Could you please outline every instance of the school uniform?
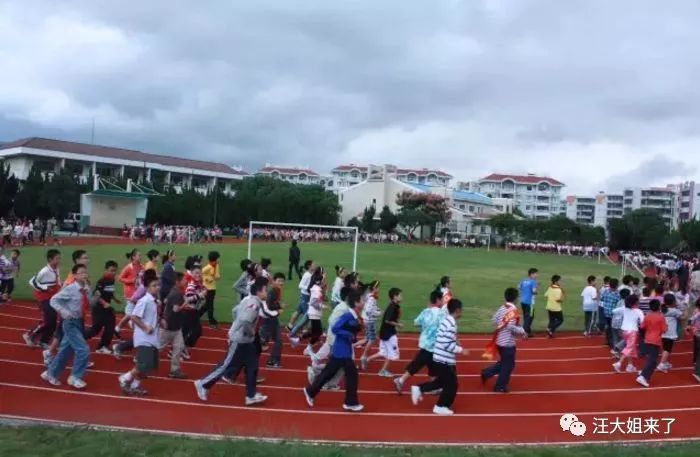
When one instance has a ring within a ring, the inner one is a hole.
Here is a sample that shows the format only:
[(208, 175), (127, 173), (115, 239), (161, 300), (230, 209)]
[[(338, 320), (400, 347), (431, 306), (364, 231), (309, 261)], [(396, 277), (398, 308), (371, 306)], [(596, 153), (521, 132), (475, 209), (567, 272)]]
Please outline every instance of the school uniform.
[(312, 272), (305, 271), (299, 283), (300, 297), (300, 301), (297, 310), (298, 317), (293, 327), (290, 332), (290, 336), (296, 336), (300, 329), (306, 325), (308, 321), (308, 315), (307, 315), (310, 297), (310, 284), (312, 276)]
[(51, 297), (49, 304), (62, 318), (63, 336), (56, 355), (47, 368), (49, 378), (57, 379), (66, 367), (71, 355), (75, 355), (72, 370), (73, 377), (82, 380), (87, 368), (90, 350), (84, 337), (83, 320), (83, 311), (88, 304), (89, 300), (86, 289), (76, 282), (65, 287)]
[(202, 302), (202, 296), (206, 289), (201, 282), (196, 280), (188, 273), (188, 278), (184, 296), (187, 303), (194, 307), (194, 309), (188, 309), (183, 311), (183, 325), (182, 332), (185, 339), (185, 345), (189, 348), (194, 347), (202, 334), (202, 329), (199, 312), (200, 305)]
[(319, 285), (313, 285), (310, 291), (309, 304), (307, 314), (310, 325), (310, 331), (307, 336), (309, 337), (309, 344), (314, 345), (319, 341), (323, 333), (321, 318), (322, 318), (324, 304), (323, 303), (323, 288)]
[(39, 305), (42, 315), (42, 322), (28, 333), (26, 339), (34, 341), (38, 338), (40, 343), (47, 346), (56, 332), (58, 314), (55, 309), (50, 306), (50, 301), (53, 296), (61, 290), (61, 283), (58, 269), (54, 269), (50, 266), (46, 264), (30, 281), (30, 285), (34, 290), (33, 294)]
[(145, 375), (158, 370), (159, 358), (159, 328), (158, 305), (154, 296), (147, 292), (142, 298), (138, 300), (132, 312), (132, 316), (137, 317), (146, 325), (152, 327), (153, 331), (150, 335), (138, 326), (134, 324), (133, 344), (136, 351), (136, 368), (140, 374)]

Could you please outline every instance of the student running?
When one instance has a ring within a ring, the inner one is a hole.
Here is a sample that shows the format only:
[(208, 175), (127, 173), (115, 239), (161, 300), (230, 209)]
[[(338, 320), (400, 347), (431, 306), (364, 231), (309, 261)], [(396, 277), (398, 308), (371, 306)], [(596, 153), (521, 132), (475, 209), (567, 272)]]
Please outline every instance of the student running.
[(388, 293), (390, 302), (383, 316), (380, 331), (380, 347), (378, 352), (369, 357), (361, 359), (362, 368), (366, 371), (370, 362), (379, 358), (385, 359), (383, 365), (378, 374), (380, 377), (395, 377), (389, 370), (390, 362), (399, 360), (400, 354), (397, 332), (402, 326), (400, 321), (401, 313), (402, 290), (398, 288), (391, 288)]

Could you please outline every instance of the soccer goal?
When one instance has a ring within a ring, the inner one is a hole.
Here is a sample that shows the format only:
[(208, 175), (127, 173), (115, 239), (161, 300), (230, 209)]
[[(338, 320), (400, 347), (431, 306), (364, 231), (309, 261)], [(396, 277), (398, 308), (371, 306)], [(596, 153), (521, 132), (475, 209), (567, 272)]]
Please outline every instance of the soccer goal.
[(352, 270), (357, 272), (357, 260), (359, 236), (359, 227), (324, 225), (284, 223), (276, 222), (254, 221), (249, 222), (248, 237), (248, 259), (252, 258), (252, 247), (254, 239), (261, 238), (272, 241), (286, 241), (290, 239), (295, 239), (301, 243), (306, 242), (328, 241), (347, 242), (353, 242), (353, 249)]

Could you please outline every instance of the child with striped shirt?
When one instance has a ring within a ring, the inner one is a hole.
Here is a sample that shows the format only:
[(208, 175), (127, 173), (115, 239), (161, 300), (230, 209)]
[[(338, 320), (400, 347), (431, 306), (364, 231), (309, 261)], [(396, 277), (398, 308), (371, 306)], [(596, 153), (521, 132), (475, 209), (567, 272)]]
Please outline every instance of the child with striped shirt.
[(413, 404), (417, 405), (422, 398), (422, 393), (442, 389), (438, 400), (433, 409), (434, 414), (447, 416), (455, 414), (452, 408), (457, 392), (458, 382), (456, 364), (456, 354), (468, 355), (468, 350), (460, 346), (457, 340), (457, 320), (462, 316), (462, 301), (452, 298), (447, 305), (447, 314), (441, 321), (437, 334), (433, 351), (433, 365), (436, 378), (426, 383), (411, 387), (411, 397)]
[(368, 291), (364, 300), (365, 304), (361, 316), (364, 324), (365, 336), (364, 341), (359, 343), (360, 344), (364, 343), (364, 348), (361, 360), (367, 360), (371, 346), (377, 341), (376, 332), (376, 321), (381, 315), (381, 311), (377, 304), (380, 291), (380, 281), (374, 280), (368, 285)]

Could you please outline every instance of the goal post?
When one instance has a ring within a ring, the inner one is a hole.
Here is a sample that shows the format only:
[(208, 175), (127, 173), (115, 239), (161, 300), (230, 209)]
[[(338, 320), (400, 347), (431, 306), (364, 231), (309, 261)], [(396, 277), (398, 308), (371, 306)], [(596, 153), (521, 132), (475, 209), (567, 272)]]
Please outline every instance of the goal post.
[(276, 222), (254, 221), (250, 221), (248, 232), (248, 246), (247, 255), (249, 259), (252, 258), (252, 249), (254, 228), (257, 226), (266, 228), (275, 227), (293, 229), (318, 230), (324, 230), (347, 231), (354, 232), (353, 239), (353, 251), (352, 270), (357, 271), (357, 258), (359, 238), (359, 228), (352, 226), (317, 225), (313, 224), (301, 224)]

